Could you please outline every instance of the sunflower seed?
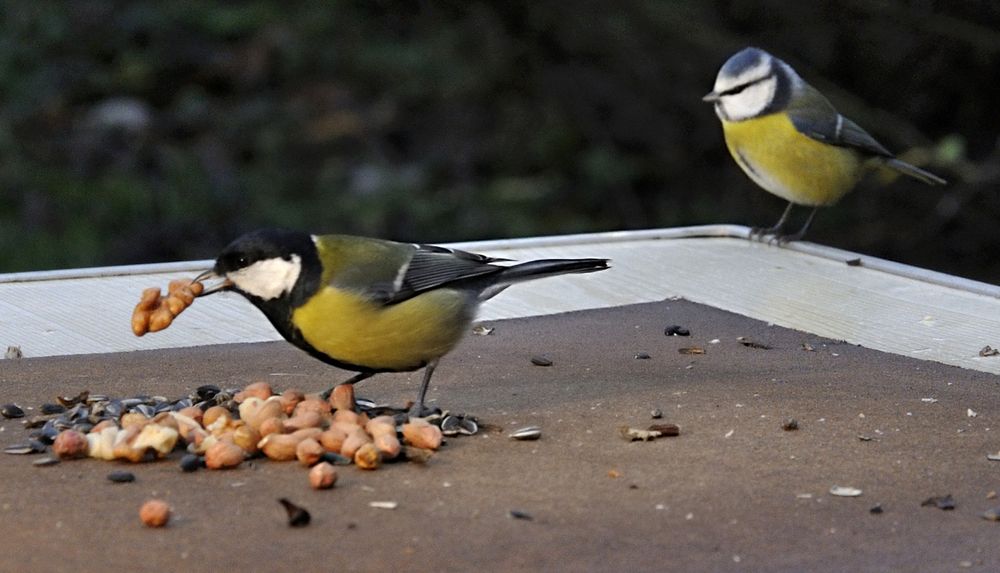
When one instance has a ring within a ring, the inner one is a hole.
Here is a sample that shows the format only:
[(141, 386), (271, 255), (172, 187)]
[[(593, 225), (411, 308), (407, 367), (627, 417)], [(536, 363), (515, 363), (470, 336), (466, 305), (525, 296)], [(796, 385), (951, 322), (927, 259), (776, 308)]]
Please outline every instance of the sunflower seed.
[(513, 431), (508, 436), (512, 439), (521, 441), (538, 440), (541, 436), (541, 428), (537, 426), (529, 426)]
[(533, 365), (545, 367), (552, 366), (553, 364), (552, 360), (542, 356), (533, 356), (530, 360)]
[(862, 490), (855, 488), (851, 487), (837, 486), (832, 486), (829, 492), (832, 495), (840, 497), (856, 497), (862, 495)]
[(477, 325), (472, 329), (473, 335), (478, 335), (485, 336), (493, 334), (495, 330), (493, 327), (489, 327), (484, 325)]
[(1000, 507), (996, 507), (987, 510), (980, 515), (984, 519), (992, 521), (1000, 521)]
[(53, 457), (49, 457), (47, 456), (34, 461), (32, 465), (40, 467), (55, 465), (60, 463), (60, 459)]
[(690, 332), (687, 328), (677, 325), (671, 325), (666, 327), (664, 331), (664, 335), (669, 336), (689, 336)]
[(512, 509), (507, 513), (510, 518), (529, 521), (533, 521), (533, 516), (526, 512), (516, 509)]
[(398, 503), (394, 501), (373, 501), (368, 503), (371, 508), (381, 509), (395, 510), (398, 506)]
[(705, 349), (698, 347), (687, 347), (678, 349), (679, 354), (692, 355), (700, 355), (705, 354)]
[(107, 474), (107, 479), (114, 483), (129, 483), (134, 482), (136, 478), (134, 474), (128, 471), (122, 470), (116, 470)]
[(189, 453), (183, 456), (180, 461), (180, 468), (185, 472), (193, 472), (204, 466), (204, 459), (198, 455)]
[(459, 432), (460, 418), (456, 416), (448, 415), (441, 420), (440, 428), (443, 435), (448, 436), (456, 436)]
[(64, 413), (68, 409), (61, 404), (46, 403), (41, 405), (39, 412), (44, 415), (51, 415)]
[(10, 419), (21, 418), (25, 416), (23, 409), (12, 403), (3, 405), (0, 409), (0, 414), (5, 418)]
[(40, 453), (46, 451), (46, 445), (37, 440), (33, 439), (25, 444), (17, 444), (9, 446), (4, 449), (4, 453), (15, 455), (22, 455)]

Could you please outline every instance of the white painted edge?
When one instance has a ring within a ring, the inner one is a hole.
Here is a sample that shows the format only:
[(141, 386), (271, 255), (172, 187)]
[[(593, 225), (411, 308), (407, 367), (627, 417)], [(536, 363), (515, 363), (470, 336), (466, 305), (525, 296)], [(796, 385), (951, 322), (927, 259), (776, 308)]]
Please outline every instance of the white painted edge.
[[(592, 233), (452, 243), (443, 246), (473, 251), (479, 250), (492, 251), (511, 249), (548, 247), (645, 240), (675, 240), (689, 238), (721, 237), (728, 238), (749, 238), (751, 228), (739, 225), (720, 224), (712, 225)], [(1000, 298), (1000, 286), (982, 282), (804, 241), (796, 241), (779, 246), (789, 250), (840, 262), (856, 261), (866, 268), (923, 282), (996, 298)], [(201, 271), (211, 268), (213, 260), (174, 262), (11, 273), (0, 274), (0, 283), (10, 283), (162, 273)]]

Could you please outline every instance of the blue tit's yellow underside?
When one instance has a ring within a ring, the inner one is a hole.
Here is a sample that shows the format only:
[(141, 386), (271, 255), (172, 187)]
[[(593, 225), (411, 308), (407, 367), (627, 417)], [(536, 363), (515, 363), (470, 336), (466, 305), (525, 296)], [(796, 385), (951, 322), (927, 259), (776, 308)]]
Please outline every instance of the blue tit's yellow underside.
[(385, 305), (348, 290), (326, 286), (304, 304), (293, 311), (292, 322), (299, 330), (304, 339), (317, 350), (338, 361), (378, 371), (402, 371), (415, 370), (444, 355), (459, 342), (472, 319), (475, 305), (468, 292), (444, 288), (426, 292), (397, 304)]
[(800, 133), (785, 113), (775, 113), (737, 122), (722, 121), (726, 144), (732, 156), (749, 177), (766, 190), (793, 203), (808, 206), (828, 206), (835, 203), (853, 188), (861, 176), (864, 163), (858, 153), (848, 148), (827, 144)]

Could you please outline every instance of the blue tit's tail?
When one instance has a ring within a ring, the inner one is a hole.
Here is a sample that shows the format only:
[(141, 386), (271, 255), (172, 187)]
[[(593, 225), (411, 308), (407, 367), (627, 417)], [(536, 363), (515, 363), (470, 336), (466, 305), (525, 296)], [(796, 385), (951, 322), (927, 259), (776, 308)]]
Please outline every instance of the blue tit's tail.
[(894, 158), (887, 158), (884, 162), (886, 166), (900, 173), (911, 177), (921, 181), (929, 185), (945, 185), (947, 181), (929, 172), (898, 159)]

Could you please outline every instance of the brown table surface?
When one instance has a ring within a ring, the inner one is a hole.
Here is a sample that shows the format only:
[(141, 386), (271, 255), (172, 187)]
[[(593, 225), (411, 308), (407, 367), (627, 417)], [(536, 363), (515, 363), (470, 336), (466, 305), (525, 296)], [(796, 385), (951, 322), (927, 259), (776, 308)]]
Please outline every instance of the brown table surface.
[[(987, 496), (1000, 488), (1000, 463), (986, 460), (987, 453), (1000, 451), (998, 376), (882, 353), (773, 326), (686, 301), (665, 302), (492, 323), (493, 335), (471, 336), (439, 366), (429, 395), (439, 404), (509, 430), (533, 424), (543, 427), (540, 441), (518, 443), (495, 431), (450, 440), (427, 465), (391, 464), (373, 473), (343, 467), (335, 490), (311, 491), (300, 465), (257, 460), (230, 471), (180, 472), (177, 451), (169, 460), (139, 465), (87, 459), (34, 468), (34, 456), (0, 455), (0, 569), (27, 571), (105, 571), (564, 570), (899, 571), (1000, 570), (1000, 524), (982, 519), (980, 513), (1000, 504)], [(348, 374), (319, 363), (283, 342), (127, 353), (0, 361), (0, 402), (32, 407), (84, 389), (118, 397), (153, 394), (179, 398), (203, 383), (234, 387), (265, 379), (277, 389), (321, 390)], [(359, 396), (399, 404), (415, 395), (421, 373), (380, 375), (357, 386)], [(629, 443), (619, 436), (620, 425), (646, 428), (656, 407), (683, 431), (679, 437)], [(136, 516), (142, 501), (155, 495), (171, 503), (175, 516), (166, 529), (145, 529)], [(305, 529), (288, 528), (278, 498), (286, 496), (311, 511), (313, 522)], [(5, 420), (0, 439), (4, 446), (23, 441), (27, 433), (17, 420)], [(952, 512), (920, 505), (930, 496), (952, 494), (958, 506)], [(138, 477), (133, 484), (112, 484), (105, 476), (114, 469), (129, 469)], [(833, 497), (828, 490), (836, 485), (860, 488), (860, 498)], [(690, 337), (664, 337), (664, 327), (675, 324), (689, 328)], [(398, 501), (396, 510), (370, 508), (370, 501)], [(794, 416), (801, 429), (784, 432), (781, 422)], [(530, 364), (535, 354), (552, 359), (550, 368)], [(681, 347), (704, 347), (704, 355), (679, 354)], [(741, 335), (770, 349), (746, 347), (737, 340)], [(532, 520), (510, 518), (510, 509), (526, 512)]]

